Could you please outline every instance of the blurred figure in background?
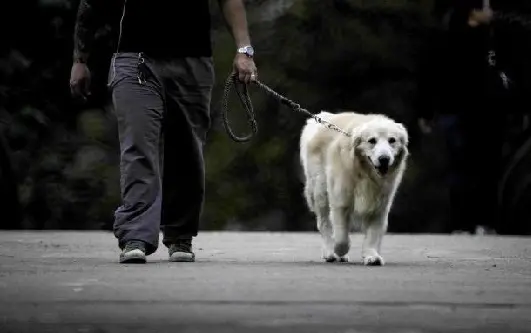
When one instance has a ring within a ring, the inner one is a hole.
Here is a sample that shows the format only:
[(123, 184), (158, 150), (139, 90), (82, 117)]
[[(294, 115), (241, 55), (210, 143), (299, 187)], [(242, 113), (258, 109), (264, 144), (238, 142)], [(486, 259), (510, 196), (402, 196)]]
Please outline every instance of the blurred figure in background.
[(10, 148), (4, 134), (7, 122), (4, 123), (0, 113), (0, 208), (3, 213), (0, 225), (0, 229), (15, 229), (21, 226), (22, 222), (22, 214), (17, 185), (17, 177), (14, 168)]
[(495, 48), (491, 25), (494, 16), (493, 11), (480, 0), (455, 0), (453, 1), (439, 2), (435, 9), (435, 13), (443, 27), (440, 38), (436, 38), (421, 62), (420, 94), (421, 98), (418, 121), (421, 131), (426, 134), (431, 132), (434, 121), (442, 132), (447, 146), (449, 167), (448, 180), (451, 211), (447, 232), (494, 232), (499, 221), (497, 195), (497, 186), (500, 173), (504, 118), (509, 107), (504, 103), (510, 99), (508, 94), (510, 81), (506, 74), (498, 69), (494, 52)]

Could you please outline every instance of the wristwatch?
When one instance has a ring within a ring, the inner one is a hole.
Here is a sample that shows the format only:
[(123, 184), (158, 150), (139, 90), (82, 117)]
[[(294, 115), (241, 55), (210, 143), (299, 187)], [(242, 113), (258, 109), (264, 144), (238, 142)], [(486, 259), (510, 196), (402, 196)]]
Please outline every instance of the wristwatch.
[(245, 54), (247, 56), (251, 58), (254, 56), (254, 50), (252, 46), (250, 45), (246, 46), (243, 47), (239, 48), (238, 48), (237, 52), (241, 54)]

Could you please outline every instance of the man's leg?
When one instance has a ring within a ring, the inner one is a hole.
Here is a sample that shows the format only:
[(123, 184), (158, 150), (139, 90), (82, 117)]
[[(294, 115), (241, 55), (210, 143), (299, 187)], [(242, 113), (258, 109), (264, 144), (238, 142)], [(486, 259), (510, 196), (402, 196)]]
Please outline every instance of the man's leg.
[(466, 137), (463, 132), (463, 116), (450, 114), (448, 115), (442, 115), (439, 120), (440, 126), (444, 134), (448, 156), (448, 174), (447, 179), (449, 192), (450, 210), (450, 223), (446, 232), (465, 231), (472, 231), (470, 216), (470, 199), (469, 195), (470, 191), (470, 180), (467, 174), (467, 165), (468, 161), (467, 154), (467, 145)]
[[(500, 164), (503, 139), (503, 123), (498, 119), (494, 117), (480, 117), (467, 120), (466, 131), (468, 137), (470, 158), (468, 163), (469, 169), (468, 175), (473, 183), (473, 187), (468, 199), (473, 216), (473, 228), (484, 227), (495, 231), (497, 226), (499, 214), (497, 197), (498, 193), (498, 185), (500, 173)], [(493, 132), (498, 137), (492, 138)]]
[(166, 97), (167, 105), (164, 124), (163, 189), (162, 218), (164, 236), (163, 243), (169, 247), (171, 261), (194, 261), (195, 257), (191, 249), (191, 239), (197, 235), (204, 200), (205, 184), (205, 168), (203, 156), (203, 147), (205, 143), (207, 132), (210, 127), (210, 104), (212, 88), (214, 83), (214, 72), (212, 58), (182, 58), (159, 64), (165, 67), (159, 72), (164, 73), (162, 79), (167, 93)]
[(120, 248), (128, 250), (129, 243), (144, 245), (144, 252), (148, 255), (156, 251), (159, 241), (161, 206), (161, 177), (159, 148), (164, 107), (161, 85), (154, 75), (145, 75), (146, 82), (140, 83), (138, 79), (138, 54), (122, 54), (117, 57), (115, 64), (115, 74), (112, 84), (112, 96), (118, 124), (120, 147), (120, 180), (122, 200), (122, 204), (115, 213), (114, 233), (118, 240)]

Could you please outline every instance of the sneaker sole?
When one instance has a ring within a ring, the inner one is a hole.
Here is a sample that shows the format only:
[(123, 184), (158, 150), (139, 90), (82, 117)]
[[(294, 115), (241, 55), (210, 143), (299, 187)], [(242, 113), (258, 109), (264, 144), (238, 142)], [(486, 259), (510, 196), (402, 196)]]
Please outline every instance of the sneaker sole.
[(120, 256), (120, 263), (132, 263), (141, 264), (146, 263), (146, 257), (144, 253), (142, 251), (138, 250), (134, 250)]
[(195, 260), (195, 255), (190, 253), (182, 252), (175, 252), (169, 257), (169, 261), (172, 262), (194, 262)]

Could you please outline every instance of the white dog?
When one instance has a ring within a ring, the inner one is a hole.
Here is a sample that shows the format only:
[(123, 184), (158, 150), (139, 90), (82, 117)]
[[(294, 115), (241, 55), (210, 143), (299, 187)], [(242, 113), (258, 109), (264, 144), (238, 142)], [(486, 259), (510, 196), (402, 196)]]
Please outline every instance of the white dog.
[(308, 120), (302, 131), (300, 141), (300, 157), (305, 177), (305, 196), (309, 209), (316, 215), (317, 227), (321, 234), (323, 241), (323, 258), (327, 261), (348, 261), (347, 254), (350, 248), (349, 234), (351, 227), (361, 228), (364, 235), (362, 250), (362, 260), (365, 265), (385, 265), (380, 252), (382, 239), (387, 229), (389, 212), (406, 167), (408, 134), (404, 126), (383, 115), (348, 112), (334, 114), (322, 111), (318, 116), (344, 130), (349, 136), (329, 129), (318, 123), (312, 118)]

